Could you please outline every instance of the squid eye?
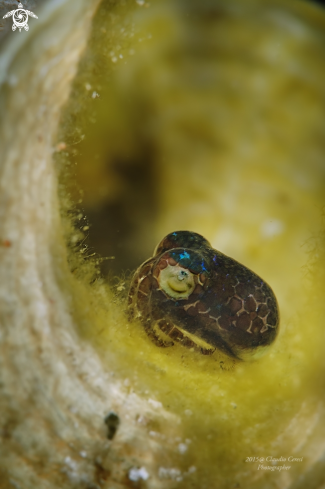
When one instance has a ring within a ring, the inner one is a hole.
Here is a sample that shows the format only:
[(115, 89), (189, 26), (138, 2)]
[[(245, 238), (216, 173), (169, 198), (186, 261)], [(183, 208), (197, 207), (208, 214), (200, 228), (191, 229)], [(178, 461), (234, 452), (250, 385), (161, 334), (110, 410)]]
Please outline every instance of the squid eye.
[(169, 296), (176, 299), (187, 299), (192, 293), (195, 287), (194, 275), (190, 271), (183, 268), (178, 265), (172, 265), (168, 264), (167, 267), (161, 270), (157, 280), (161, 289)]

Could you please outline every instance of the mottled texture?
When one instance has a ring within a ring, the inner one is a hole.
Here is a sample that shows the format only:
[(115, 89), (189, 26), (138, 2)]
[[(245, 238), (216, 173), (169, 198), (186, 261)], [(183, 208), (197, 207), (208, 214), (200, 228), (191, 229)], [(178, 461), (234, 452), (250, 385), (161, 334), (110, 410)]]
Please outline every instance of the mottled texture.
[[(278, 331), (279, 315), (277, 303), (274, 293), (267, 283), (246, 267), (212, 248), (208, 241), (196, 233), (185, 231), (180, 231), (168, 234), (156, 248), (155, 257), (147, 261), (136, 271), (129, 291), (129, 310), (132, 317), (140, 318), (148, 334), (158, 346), (173, 346), (172, 342), (163, 341), (154, 330), (155, 324), (172, 338), (187, 347), (197, 349), (204, 354), (211, 354), (217, 348), (229, 355), (242, 359), (248, 359), (260, 355), (274, 340)], [(194, 283), (185, 298), (178, 289), (184, 284), (186, 269), (193, 278)], [(166, 287), (161, 277), (167, 266), (171, 271), (171, 282), (177, 289)], [(211, 348), (203, 348), (187, 337), (186, 332), (204, 341)], [(178, 278), (173, 271), (173, 266), (179, 273)]]

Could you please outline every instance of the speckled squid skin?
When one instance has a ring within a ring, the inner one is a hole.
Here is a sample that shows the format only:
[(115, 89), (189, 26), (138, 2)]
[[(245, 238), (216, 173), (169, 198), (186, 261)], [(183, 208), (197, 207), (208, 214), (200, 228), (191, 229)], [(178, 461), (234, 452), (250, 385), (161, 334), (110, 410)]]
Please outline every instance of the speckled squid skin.
[[(129, 290), (129, 310), (131, 317), (140, 319), (148, 335), (160, 347), (172, 346), (177, 341), (204, 354), (212, 354), (217, 348), (230, 356), (245, 360), (260, 356), (274, 340), (277, 334), (279, 322), (279, 314), (276, 298), (271, 288), (255, 273), (231, 258), (212, 248), (208, 241), (196, 233), (185, 231), (179, 231), (167, 235), (156, 248), (154, 256), (141, 265), (135, 273)], [(171, 297), (162, 286), (162, 272), (166, 269), (187, 271), (192, 281), (192, 285), (189, 296), (185, 298)]]

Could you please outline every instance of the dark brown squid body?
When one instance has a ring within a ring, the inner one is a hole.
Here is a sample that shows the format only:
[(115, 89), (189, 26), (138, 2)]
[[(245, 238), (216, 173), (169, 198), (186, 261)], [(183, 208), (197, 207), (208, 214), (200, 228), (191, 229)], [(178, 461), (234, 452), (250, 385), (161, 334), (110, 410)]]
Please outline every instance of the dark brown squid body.
[[(153, 257), (140, 266), (133, 278), (129, 293), (129, 310), (132, 317), (140, 319), (149, 337), (159, 346), (171, 346), (177, 341), (204, 354), (212, 354), (216, 348), (231, 356), (246, 360), (258, 356), (263, 353), (276, 337), (279, 323), (279, 314), (276, 298), (270, 286), (251, 270), (232, 259), (212, 248), (208, 241), (198, 234), (186, 231), (180, 231), (167, 235), (158, 246)], [(178, 289), (183, 286), (189, 292), (180, 292), (174, 288)], [(188, 281), (188, 288), (180, 281)]]

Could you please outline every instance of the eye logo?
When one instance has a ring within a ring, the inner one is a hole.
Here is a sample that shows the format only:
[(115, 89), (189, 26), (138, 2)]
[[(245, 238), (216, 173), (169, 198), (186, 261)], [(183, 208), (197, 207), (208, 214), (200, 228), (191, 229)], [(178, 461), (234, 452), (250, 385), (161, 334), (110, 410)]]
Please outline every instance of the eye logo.
[(27, 31), (29, 30), (28, 21), (28, 16), (38, 19), (38, 17), (32, 12), (28, 10), (23, 9), (23, 6), (20, 2), (18, 5), (18, 9), (9, 12), (3, 16), (4, 19), (9, 17), (12, 16), (13, 20), (12, 30), (14, 31), (18, 28), (20, 33), (22, 28), (23, 28)]

